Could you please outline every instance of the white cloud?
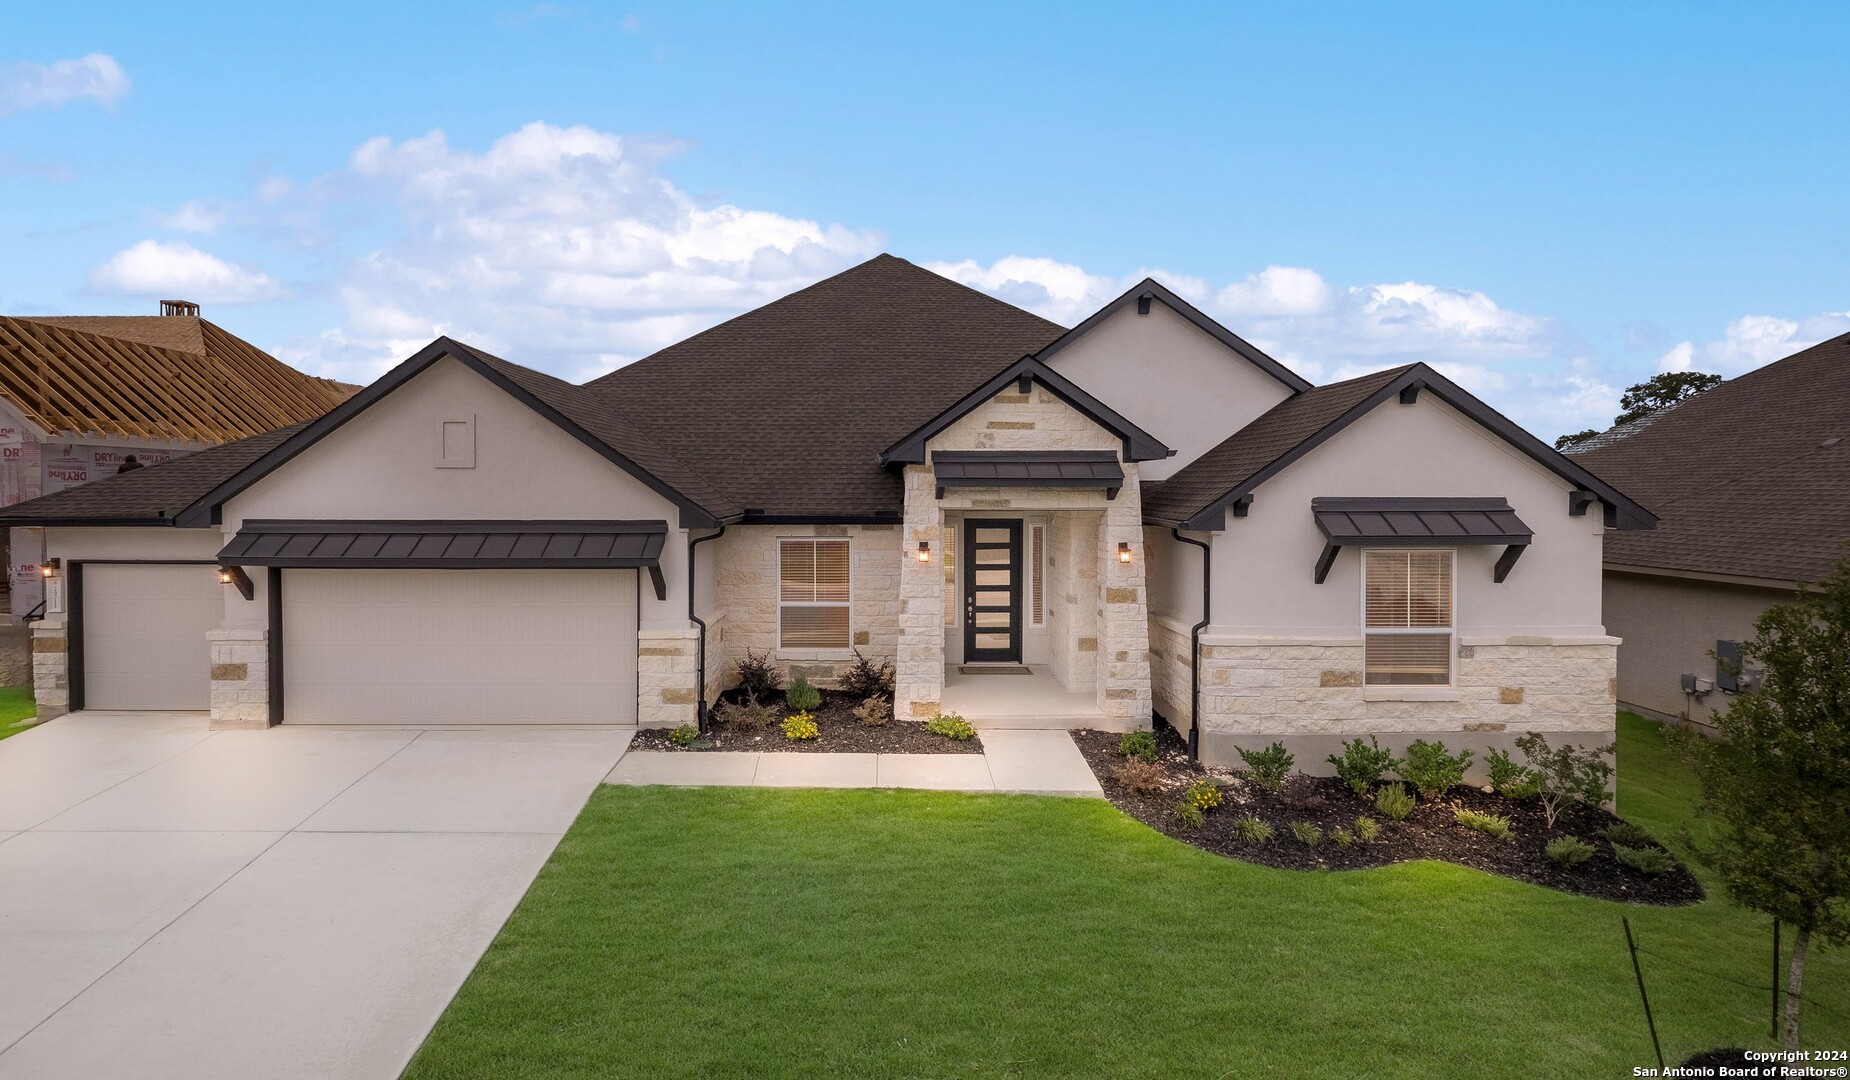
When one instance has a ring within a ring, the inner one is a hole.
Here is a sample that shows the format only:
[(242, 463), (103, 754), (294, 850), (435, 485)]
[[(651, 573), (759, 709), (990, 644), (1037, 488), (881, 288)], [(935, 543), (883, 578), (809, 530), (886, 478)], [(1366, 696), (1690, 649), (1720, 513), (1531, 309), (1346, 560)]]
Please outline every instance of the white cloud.
[(102, 291), (175, 298), (214, 303), (244, 303), (281, 298), (284, 292), (275, 280), (260, 271), (233, 264), (183, 242), (165, 243), (146, 239), (120, 252), (92, 270), (89, 277), (91, 287)]
[(1659, 357), (1658, 368), (1661, 372), (1699, 370), (1731, 378), (1785, 357), (1828, 339), (1850, 331), (1850, 312), (1826, 312), (1797, 321), (1772, 316), (1754, 315), (1743, 316), (1728, 324), (1721, 338), (1698, 344), (1687, 340), (1679, 343)]
[(56, 108), (77, 100), (89, 100), (108, 108), (130, 90), (131, 80), (112, 56), (100, 53), (91, 53), (81, 57), (64, 59), (48, 63), (25, 61), (0, 66), (0, 115), (38, 109)]
[(183, 204), (170, 213), (157, 215), (155, 220), (162, 226), (171, 230), (204, 234), (216, 233), (225, 223), (227, 218), (227, 209), (221, 199), (196, 199)]
[(1313, 270), (1274, 265), (1223, 288), (1216, 295), (1216, 305), (1220, 310), (1233, 314), (1261, 316), (1288, 316), (1317, 314), (1328, 309), (1333, 299), (1333, 291), (1321, 276)]

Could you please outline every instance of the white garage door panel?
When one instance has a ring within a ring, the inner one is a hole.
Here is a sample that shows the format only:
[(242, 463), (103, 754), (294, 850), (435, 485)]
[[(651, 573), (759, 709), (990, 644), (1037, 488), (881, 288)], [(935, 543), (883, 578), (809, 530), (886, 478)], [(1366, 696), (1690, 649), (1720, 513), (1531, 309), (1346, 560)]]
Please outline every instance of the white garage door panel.
[(214, 565), (85, 564), (82, 571), (84, 706), (93, 710), (205, 710), (210, 703), (210, 653), (206, 633), (220, 625), (225, 615), (224, 586), (218, 583)]
[(624, 570), (286, 570), (283, 575), (284, 719), (299, 723), (630, 723), (637, 717), (636, 571)]

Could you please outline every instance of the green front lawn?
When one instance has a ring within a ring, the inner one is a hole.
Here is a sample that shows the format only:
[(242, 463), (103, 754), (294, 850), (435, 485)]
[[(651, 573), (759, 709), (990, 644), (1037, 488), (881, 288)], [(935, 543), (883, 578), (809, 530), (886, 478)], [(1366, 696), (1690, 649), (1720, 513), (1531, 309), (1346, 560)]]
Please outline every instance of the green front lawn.
[[(1653, 1060), (1618, 919), (1627, 913), (1645, 948), (1648, 985), (1670, 1060), (1716, 1045), (1765, 1045), (1769, 996), (1689, 969), (1753, 983), (1768, 979), (1768, 923), (1717, 898), (1688, 909), (1652, 909), (1584, 899), (1440, 863), (1418, 863), (1337, 875), (1271, 870), (1207, 854), (1153, 833), (1101, 801), (905, 792), (601, 787), (412, 1064), (408, 1077), (777, 1076), (1433, 1076), (1621, 1076)], [(1621, 812), (1667, 838), (1690, 811), (1693, 785), (1646, 721), (1621, 718)], [(1816, 953), (1807, 988), (1836, 1015), (1807, 1010), (1808, 1044), (1850, 1048), (1850, 961), (1830, 951)]]
[(0, 687), (0, 740), (28, 729), (31, 725), (21, 725), (20, 721), (37, 716), (37, 707), (31, 686), (18, 687)]

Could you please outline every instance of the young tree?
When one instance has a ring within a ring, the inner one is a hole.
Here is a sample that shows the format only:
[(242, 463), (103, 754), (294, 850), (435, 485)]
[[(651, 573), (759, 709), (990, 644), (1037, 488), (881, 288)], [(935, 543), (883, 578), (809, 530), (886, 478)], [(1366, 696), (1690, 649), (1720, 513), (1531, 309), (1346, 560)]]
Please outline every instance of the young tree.
[(1797, 930), (1786, 984), (1784, 1046), (1799, 1049), (1800, 1004), (1806, 955), (1813, 940), (1833, 946), (1850, 942), (1850, 558), (1846, 558), (1824, 582), (1802, 589), (1795, 601), (1770, 606), (1756, 621), (1754, 638), (1741, 646), (1744, 658), (1762, 670), (1760, 686), (1738, 696), (1718, 720), (1719, 738), (1713, 741), (1687, 735), (1682, 741), (1695, 762), (1703, 792), (1703, 810), (1718, 826), (1701, 860), (1718, 872), (1735, 902), (1785, 921)]
[(1613, 419), (1615, 425), (1623, 424), (1658, 411), (1713, 388), (1723, 381), (1720, 375), (1691, 371), (1661, 373), (1644, 382), (1628, 387), (1621, 399), (1621, 413)]

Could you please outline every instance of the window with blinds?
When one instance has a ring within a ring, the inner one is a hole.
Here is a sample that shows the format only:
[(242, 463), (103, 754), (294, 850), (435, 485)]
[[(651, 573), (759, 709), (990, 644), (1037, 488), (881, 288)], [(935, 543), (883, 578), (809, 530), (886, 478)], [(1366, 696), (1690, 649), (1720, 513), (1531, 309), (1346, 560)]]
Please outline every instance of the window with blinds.
[(851, 646), (851, 578), (850, 542), (844, 539), (792, 539), (779, 541), (779, 652), (846, 652)]
[(1449, 550), (1368, 550), (1364, 552), (1365, 683), (1369, 685), (1444, 686), (1451, 685), (1454, 629), (1453, 552)]
[(1044, 579), (1045, 525), (1035, 524), (1030, 527), (1030, 582), (1031, 624), (1037, 626), (1044, 625)]

